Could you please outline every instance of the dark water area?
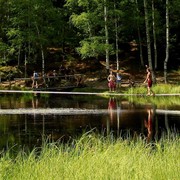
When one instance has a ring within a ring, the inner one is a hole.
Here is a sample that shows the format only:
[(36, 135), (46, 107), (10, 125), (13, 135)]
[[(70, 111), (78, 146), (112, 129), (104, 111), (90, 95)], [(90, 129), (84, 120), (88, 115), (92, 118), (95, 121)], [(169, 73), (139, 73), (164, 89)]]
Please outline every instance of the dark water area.
[(149, 141), (156, 139), (160, 139), (163, 133), (173, 132), (178, 134), (180, 129), (180, 105), (171, 106), (170, 109), (158, 109), (155, 105), (150, 103), (146, 104), (140, 104), (130, 102), (124, 97), (119, 97), (103, 98), (98, 96), (82, 95), (58, 95), (40, 96), (42, 97), (33, 96), (7, 95), (3, 96), (1, 94), (0, 101), (0, 149), (7, 149), (13, 146), (17, 146), (33, 148), (35, 146), (41, 146), (43, 138), (47, 138), (53, 141), (60, 141), (65, 143), (71, 139), (79, 137), (84, 133), (93, 129), (94, 132), (106, 136), (111, 134), (115, 137), (121, 137), (126, 138), (127, 134), (133, 137), (136, 136), (141, 136)]

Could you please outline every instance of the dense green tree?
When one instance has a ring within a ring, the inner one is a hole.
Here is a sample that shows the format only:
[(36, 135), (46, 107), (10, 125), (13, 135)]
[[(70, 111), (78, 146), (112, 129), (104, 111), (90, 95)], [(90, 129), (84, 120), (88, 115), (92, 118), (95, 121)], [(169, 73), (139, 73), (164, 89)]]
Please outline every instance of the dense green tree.
[(55, 46), (61, 46), (64, 41), (64, 35), (66, 24), (66, 20), (64, 19), (65, 13), (58, 8), (54, 7), (51, 1), (33, 0), (17, 0), (15, 4), (14, 1), (8, 0), (6, 3), (7, 9), (6, 7), (3, 19), (6, 19), (5, 17), (8, 17), (6, 21), (5, 23), (0, 23), (3, 30), (3, 37), (1, 43), (1, 52), (5, 53), (4, 48), (8, 47), (7, 49), (8, 55), (6, 56), (7, 60), (13, 57), (13, 60), (17, 60), (18, 65), (26, 63), (26, 62), (31, 64), (35, 63), (39, 63), (40, 58), (42, 62), (42, 71), (44, 71), (45, 55), (48, 47)]
[(11, 5), (12, 12), (10, 13), (14, 14), (10, 17), (11, 24), (12, 25), (7, 28), (7, 35), (10, 40), (12, 46), (16, 49), (16, 53), (21, 51), (17, 50), (19, 49), (22, 50), (23, 54), (24, 52), (24, 57), (23, 61), (27, 59), (28, 64), (29, 63), (37, 63), (41, 55), (42, 65), (42, 72), (44, 72), (44, 63), (45, 59), (44, 58), (44, 54), (46, 50), (49, 45), (55, 38), (55, 35), (53, 39), (53, 40), (49, 41), (53, 35), (55, 31), (54, 32), (55, 25), (58, 18), (56, 12), (53, 8), (51, 1), (33, 0), (21, 1), (23, 0), (18, 0), (16, 3)]
[[(124, 35), (126, 34), (132, 37), (132, 33), (129, 32), (130, 30), (126, 30), (130, 27), (126, 24), (131, 23), (131, 29), (132, 31), (132, 25), (133, 21), (126, 21), (125, 18), (129, 16), (130, 13), (127, 9), (126, 14), (127, 15), (123, 14), (123, 9), (128, 5), (133, 3), (126, 2), (128, 3), (122, 3), (118, 1), (114, 2), (114, 0), (110, 1), (98, 0), (85, 1), (77, 0), (79, 1), (73, 0), (67, 0), (66, 6), (72, 10), (71, 21), (74, 26), (81, 32), (82, 38), (80, 42), (80, 47), (77, 48), (78, 52), (81, 54), (82, 58), (93, 57), (97, 58), (100, 56), (106, 56), (106, 68), (109, 69), (109, 64), (108, 60), (109, 55), (115, 54), (117, 45), (117, 38), (119, 42), (128, 41), (128, 37)], [(115, 18), (116, 20), (116, 27), (115, 24)], [(133, 8), (133, 6), (130, 7)]]
[[(73, 0), (67, 0), (66, 6), (70, 9), (74, 9), (73, 10), (71, 17), (70, 15), (71, 21), (76, 28), (78, 28), (81, 33), (82, 37), (82, 39), (80, 42), (80, 47), (78, 48), (77, 49), (80, 54), (81, 54), (82, 58), (93, 57), (97, 58), (101, 55), (105, 55), (106, 49), (111, 47), (106, 47), (110, 45), (108, 44), (105, 45), (104, 20), (104, 13), (103, 15), (104, 10), (103, 1), (97, 0), (86, 1), (78, 0), (79, 1)], [(82, 10), (77, 11), (78, 8)]]
[(0, 64), (6, 64), (6, 63), (8, 60), (9, 51), (8, 50), (8, 42), (5, 31), (5, 27), (7, 26), (9, 16), (8, 13), (8, 2), (5, 0), (0, 0)]

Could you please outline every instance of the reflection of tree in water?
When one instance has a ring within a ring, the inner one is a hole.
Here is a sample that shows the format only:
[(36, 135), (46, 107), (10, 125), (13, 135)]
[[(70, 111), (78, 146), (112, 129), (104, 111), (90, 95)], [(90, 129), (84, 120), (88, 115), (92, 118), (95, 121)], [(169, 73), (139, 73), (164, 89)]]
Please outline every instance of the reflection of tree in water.
[[(59, 141), (68, 142), (70, 138), (81, 136), (85, 132), (90, 131), (93, 127), (97, 131), (94, 133), (103, 133), (103, 135), (108, 135), (122, 139), (137, 140), (142, 137), (143, 140), (146, 135), (146, 141), (151, 142), (155, 139), (159, 140), (166, 133), (176, 126), (179, 126), (178, 116), (175, 117), (170, 114), (160, 112), (151, 104), (140, 105), (138, 104), (132, 103), (123, 98), (113, 97), (104, 100), (94, 99), (93, 103), (85, 100), (78, 99), (77, 96), (75, 100), (71, 97), (66, 98), (61, 96), (47, 98), (34, 96), (25, 103), (18, 105), (21, 103), (16, 103), (14, 107), (25, 107), (32, 108), (32, 114), (2, 116), (1, 127), (0, 129), (2, 137), (1, 146), (6, 143), (3, 139), (8, 132), (8, 137), (13, 137), (13, 143), (20, 144), (26, 144), (29, 146), (40, 145), (42, 140), (42, 136), (45, 136), (55, 141)], [(83, 114), (71, 115), (47, 114), (34, 114), (33, 107), (36, 112), (43, 108), (69, 108), (69, 106), (76, 109), (82, 109), (85, 107), (87, 110), (92, 109), (96, 109), (105, 110), (105, 114), (89, 114), (81, 115)], [(8, 104), (4, 107), (11, 107), (14, 97), (9, 100), (8, 98)], [(1, 104), (2, 108), (5, 106)]]
[[(32, 99), (32, 107), (33, 109), (37, 109), (39, 104), (39, 100), (37, 96), (34, 96)], [(34, 113), (33, 116), (34, 124), (36, 124), (36, 120), (37, 116), (36, 118), (36, 113)]]
[[(118, 137), (123, 136), (120, 138), (126, 138), (128, 137), (134, 139), (138, 139), (141, 135), (145, 135), (148, 143), (149, 142), (153, 139), (153, 136), (154, 130), (153, 130), (155, 106), (154, 108), (152, 104), (152, 106), (148, 107), (144, 110), (144, 107), (140, 106), (136, 106), (135, 104), (127, 102), (118, 101), (118, 99), (111, 97), (109, 100), (108, 105), (109, 119), (106, 126), (107, 128), (107, 134), (112, 133), (116, 136)], [(116, 135), (113, 133), (116, 132)], [(146, 131), (144, 131), (145, 129), (146, 127)]]

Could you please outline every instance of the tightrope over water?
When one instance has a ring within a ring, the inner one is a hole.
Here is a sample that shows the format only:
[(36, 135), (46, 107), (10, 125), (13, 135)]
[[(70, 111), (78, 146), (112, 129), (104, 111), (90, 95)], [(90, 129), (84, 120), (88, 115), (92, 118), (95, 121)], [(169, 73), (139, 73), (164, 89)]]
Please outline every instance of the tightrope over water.
[[(146, 96), (146, 94), (128, 94), (113, 92), (101, 92), (103, 93), (97, 92), (69, 92), (53, 91), (39, 91), (41, 90), (37, 91), (29, 90), (25, 91), (21, 90), (0, 90), (0, 93), (25, 93), (40, 94), (61, 94), (76, 95), (106, 95), (121, 96)], [(155, 94), (155, 96), (180, 96), (180, 93), (175, 93), (177, 94)]]
[[(0, 109), (0, 115), (7, 114), (7, 115), (14, 114), (38, 114), (47, 115), (51, 114), (64, 115), (80, 115), (97, 114), (108, 114), (109, 112), (109, 110), (107, 109), (88, 109), (70, 108), (39, 108), (35, 109), (31, 108), (20, 108), (18, 109)], [(176, 115), (180, 115), (180, 111), (176, 110), (165, 110), (157, 109), (154, 111), (158, 114), (165, 114)], [(134, 110), (126, 109), (114, 109), (116, 110), (111, 110), (111, 112), (118, 113), (127, 113), (142, 112), (146, 110), (141, 109)]]

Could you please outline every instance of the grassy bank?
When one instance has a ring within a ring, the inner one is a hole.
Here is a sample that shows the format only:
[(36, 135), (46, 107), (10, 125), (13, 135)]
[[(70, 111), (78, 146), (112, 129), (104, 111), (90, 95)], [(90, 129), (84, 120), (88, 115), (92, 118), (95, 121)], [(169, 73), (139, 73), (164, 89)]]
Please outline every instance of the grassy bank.
[[(154, 85), (152, 88), (152, 90), (153, 90), (155, 94), (180, 94), (180, 87), (179, 85), (165, 84), (156, 84), (158, 85)], [(138, 87), (128, 88), (128, 89), (124, 91), (124, 93), (131, 94), (147, 94), (147, 89), (145, 85), (143, 85)]]
[[(82, 88), (78, 88), (73, 91), (82, 92), (93, 92), (102, 93), (101, 96), (101, 97), (108, 98), (113, 96), (113, 94), (117, 94), (116, 95), (115, 97), (120, 98), (123, 96), (117, 97), (118, 93), (122, 94), (120, 95), (124, 94), (124, 97), (130, 102), (140, 104), (152, 104), (156, 105), (157, 108), (169, 108), (180, 105), (180, 96), (176, 95), (179, 94), (180, 94), (180, 86), (176, 85), (168, 84), (157, 84), (159, 85), (154, 85), (152, 89), (155, 93), (157, 96), (153, 97), (147, 96), (146, 97), (147, 91), (146, 85), (129, 88), (121, 88), (117, 91), (113, 93), (108, 93), (110, 92), (106, 89), (97, 89), (94, 87), (93, 89), (88, 87)], [(128, 96), (132, 94), (138, 95), (136, 96)], [(160, 94), (163, 96), (158, 96), (159, 93)], [(172, 95), (170, 96), (165, 96), (167, 95)], [(90, 96), (86, 96), (87, 98)]]
[[(171, 84), (157, 84), (152, 87), (152, 91), (153, 90), (155, 94), (180, 94), (180, 87), (179, 85)], [(123, 87), (123, 86), (119, 88), (119, 89), (115, 91), (115, 93), (134, 94), (142, 94), (146, 95), (147, 93), (147, 86), (144, 84), (140, 85), (135, 85), (137, 86), (130, 88), (132, 87)], [(104, 93), (108, 95), (109, 92), (108, 87), (104, 86), (104, 88), (99, 89), (97, 84), (96, 86), (92, 87), (86, 86), (88, 87), (80, 88), (76, 88), (72, 91), (77, 92), (91, 92)], [(106, 85), (105, 82), (104, 84)]]
[(58, 145), (57, 143), (45, 144), (42, 149), (41, 154), (37, 157), (37, 148), (28, 154), (23, 152), (19, 153), (16, 157), (12, 158), (9, 152), (3, 155), (1, 153), (0, 166), (1, 169), (0, 174), (0, 179), (6, 179), (10, 180), (12, 179), (21, 180), (28, 179), (28, 180), (35, 179), (51, 180), (68, 179), (82, 180), (93, 179), (115, 179), (130, 180), (128, 179), (146, 180), (159, 179), (157, 180), (174, 179), (180, 179), (180, 173), (179, 169), (180, 165), (180, 140), (178, 136), (171, 135), (169, 138), (163, 138), (158, 142), (153, 145), (147, 144), (144, 140), (140, 139), (132, 141), (119, 139), (117, 140), (101, 137), (97, 137), (89, 134), (83, 136), (73, 144), (69, 145)]
[[(143, 96), (129, 96), (125, 97), (131, 102), (134, 102), (138, 104), (148, 104), (150, 103), (156, 105), (157, 108), (169, 108), (180, 105), (180, 96), (177, 96), (178, 95), (176, 94), (180, 94), (180, 86), (176, 85), (164, 84), (155, 85), (152, 89), (157, 96), (153, 97), (146, 96), (147, 91), (146, 88), (147, 87), (139, 87), (131, 88), (123, 92), (126, 94), (134, 94), (145, 95)], [(160, 94), (163, 96), (158, 96), (158, 94)], [(172, 95), (170, 96), (165, 96), (167, 95)], [(177, 95), (175, 96), (173, 95)]]

